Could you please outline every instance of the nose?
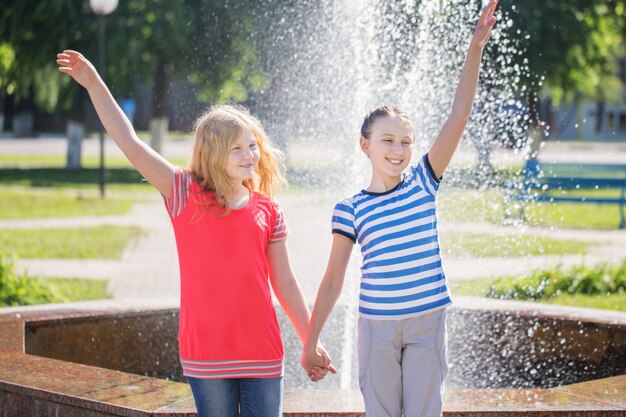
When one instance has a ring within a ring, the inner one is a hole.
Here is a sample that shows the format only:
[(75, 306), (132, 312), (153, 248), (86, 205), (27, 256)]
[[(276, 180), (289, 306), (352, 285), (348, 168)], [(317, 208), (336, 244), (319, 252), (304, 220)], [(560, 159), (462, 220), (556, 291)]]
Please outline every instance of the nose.
[(397, 142), (393, 144), (392, 151), (395, 153), (402, 154), (403, 152), (403, 148), (401, 143)]
[(252, 158), (254, 154), (251, 148), (249, 147), (247, 147), (243, 155), (244, 159), (250, 159)]

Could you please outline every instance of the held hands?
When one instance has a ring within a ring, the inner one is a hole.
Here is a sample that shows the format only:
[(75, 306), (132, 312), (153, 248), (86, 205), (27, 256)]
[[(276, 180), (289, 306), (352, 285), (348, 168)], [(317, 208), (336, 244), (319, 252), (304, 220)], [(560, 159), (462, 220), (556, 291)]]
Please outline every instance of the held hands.
[(325, 377), (329, 371), (335, 375), (337, 372), (336, 368), (332, 365), (330, 357), (324, 348), (319, 344), (313, 348), (305, 344), (301, 360), (301, 364), (307, 373), (309, 377), (313, 382), (317, 382)]
[(88, 90), (99, 83), (100, 78), (94, 66), (80, 53), (72, 50), (65, 50), (61, 53), (57, 54), (57, 64), (61, 65), (59, 71), (69, 74), (75, 81)]
[(485, 46), (489, 39), (491, 34), (491, 30), (496, 21), (494, 14), (496, 8), (499, 0), (490, 0), (489, 4), (484, 8), (479, 19), (472, 39), (472, 43), (478, 46), (482, 49)]

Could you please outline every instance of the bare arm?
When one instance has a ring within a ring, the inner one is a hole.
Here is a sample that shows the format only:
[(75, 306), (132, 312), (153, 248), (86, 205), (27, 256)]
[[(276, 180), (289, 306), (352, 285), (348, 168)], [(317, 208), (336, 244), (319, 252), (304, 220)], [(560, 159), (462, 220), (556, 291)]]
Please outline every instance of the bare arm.
[(340, 234), (333, 234), (333, 241), (330, 255), (326, 271), (318, 292), (311, 320), (309, 327), (308, 336), (304, 346), (302, 357), (302, 365), (308, 373), (312, 367), (319, 366), (321, 359), (321, 355), (317, 352), (316, 347), (319, 343), (319, 338), (322, 330), (341, 292), (349, 259), (354, 245), (350, 239)]
[(471, 41), (454, 99), (451, 113), (432, 145), (428, 153), (429, 160), (436, 176), (440, 177), (448, 166), (459, 143), (471, 112), (474, 99), (476, 93), (483, 50), (491, 34), (491, 29), (495, 23), (496, 19), (493, 15), (499, 0), (491, 0), (482, 13)]
[[(268, 244), (267, 254), (270, 271), (270, 280), (275, 294), (293, 326), (303, 343), (305, 342), (310, 319), (310, 313), (301, 289), (290, 265), (285, 239)], [(318, 347), (326, 357), (315, 372), (309, 372), (309, 376), (316, 381), (322, 378), (329, 371), (336, 373), (334, 366), (330, 365), (330, 359), (321, 346)]]
[(99, 117), (104, 127), (128, 159), (147, 181), (151, 184), (162, 194), (168, 198), (171, 198), (171, 187), (173, 171), (173, 166), (159, 154), (138, 138), (131, 124), (112, 96), (110, 92), (91, 63), (78, 52), (69, 50), (57, 55), (57, 63), (62, 66), (58, 70), (68, 74), (87, 90)]

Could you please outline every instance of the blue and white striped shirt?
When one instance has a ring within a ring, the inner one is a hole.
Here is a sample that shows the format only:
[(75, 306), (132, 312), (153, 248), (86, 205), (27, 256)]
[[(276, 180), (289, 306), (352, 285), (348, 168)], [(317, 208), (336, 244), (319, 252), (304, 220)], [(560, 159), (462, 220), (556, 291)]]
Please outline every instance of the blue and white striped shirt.
[(416, 165), (411, 166), (410, 173), (403, 175), (402, 180), (395, 188), (383, 193), (374, 193), (363, 190), (359, 193), (338, 203), (335, 207), (332, 219), (332, 232), (343, 235), (360, 244), (363, 261), (361, 272), (359, 311), (361, 317), (381, 320), (402, 319), (422, 315), (448, 306), (451, 301), (441, 263), (436, 214), (436, 196), (440, 180), (436, 177), (425, 154)]

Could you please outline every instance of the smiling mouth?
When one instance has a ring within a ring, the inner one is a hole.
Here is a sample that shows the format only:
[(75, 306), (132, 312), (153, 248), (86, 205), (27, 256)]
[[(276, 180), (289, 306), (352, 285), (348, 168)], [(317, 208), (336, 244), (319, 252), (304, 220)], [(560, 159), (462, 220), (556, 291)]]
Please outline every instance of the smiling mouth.
[(401, 165), (403, 161), (402, 159), (394, 159), (386, 158), (386, 159), (390, 164), (395, 165)]

